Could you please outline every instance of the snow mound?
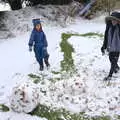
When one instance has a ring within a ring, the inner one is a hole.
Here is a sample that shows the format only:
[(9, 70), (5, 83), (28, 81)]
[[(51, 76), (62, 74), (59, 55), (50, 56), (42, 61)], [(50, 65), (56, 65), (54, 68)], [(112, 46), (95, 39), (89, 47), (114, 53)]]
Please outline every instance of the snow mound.
[[(52, 83), (47, 86), (45, 85), (46, 86), (41, 85), (37, 85), (33, 83), (29, 82), (22, 83), (13, 88), (12, 93), (10, 99), (10, 108), (14, 111), (19, 112), (23, 112), (28, 113), (34, 110), (39, 103), (41, 104), (46, 102), (47, 104), (47, 101), (51, 102), (51, 104), (56, 103), (59, 101), (63, 102), (63, 104), (67, 104), (68, 100), (69, 101), (77, 102), (77, 100), (75, 96), (82, 95), (86, 92), (86, 85), (84, 81), (81, 81), (79, 77), (75, 77), (73, 80), (72, 78), (68, 80), (63, 80), (54, 84)], [(41, 99), (42, 97), (44, 100), (44, 101)], [(45, 94), (46, 93), (48, 94)]]
[(71, 95), (72, 93), (73, 96), (81, 94), (85, 92), (86, 90), (86, 85), (84, 81), (80, 80), (80, 77), (75, 77), (73, 78), (72, 78), (68, 80), (64, 80), (57, 82), (52, 86), (51, 87), (50, 89), (54, 91), (55, 93), (54, 94), (62, 92), (60, 93), (62, 94), (66, 94)]
[(20, 84), (13, 88), (11, 97), (10, 98), (10, 108), (14, 111), (19, 112), (23, 112), (28, 113), (32, 111), (38, 104), (39, 97), (39, 93), (38, 89), (39, 90), (37, 86), (35, 84), (28, 82)]
[(10, 11), (11, 9), (8, 3), (7, 4), (3, 2), (0, 1), (1, 2), (0, 5), (0, 11)]

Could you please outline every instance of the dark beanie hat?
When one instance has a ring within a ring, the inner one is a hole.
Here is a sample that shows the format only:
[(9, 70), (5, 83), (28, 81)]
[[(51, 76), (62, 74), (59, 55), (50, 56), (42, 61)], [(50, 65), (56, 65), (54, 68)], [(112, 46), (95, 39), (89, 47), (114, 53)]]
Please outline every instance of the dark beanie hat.
[(112, 11), (111, 15), (105, 18), (106, 22), (108, 21), (115, 20), (120, 21), (120, 12), (115, 12), (117, 11), (113, 12)]
[(33, 19), (32, 22), (35, 27), (37, 24), (41, 24), (41, 23), (40, 19)]
[(111, 16), (113, 16), (119, 19), (120, 19), (120, 12), (112, 12)]

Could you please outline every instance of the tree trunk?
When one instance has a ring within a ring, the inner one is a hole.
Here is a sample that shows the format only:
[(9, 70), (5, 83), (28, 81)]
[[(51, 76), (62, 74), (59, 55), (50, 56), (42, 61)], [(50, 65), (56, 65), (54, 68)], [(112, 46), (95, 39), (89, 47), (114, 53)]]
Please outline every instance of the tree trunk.
[(8, 0), (8, 2), (10, 5), (12, 10), (18, 10), (22, 8), (22, 5), (21, 0)]

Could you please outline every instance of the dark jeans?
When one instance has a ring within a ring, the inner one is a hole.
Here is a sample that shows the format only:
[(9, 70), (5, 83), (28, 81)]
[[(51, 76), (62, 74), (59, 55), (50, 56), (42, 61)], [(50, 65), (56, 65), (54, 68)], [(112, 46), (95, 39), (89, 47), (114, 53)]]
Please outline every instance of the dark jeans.
[(119, 58), (119, 52), (110, 52), (109, 55), (109, 59), (111, 64), (110, 73), (109, 71), (109, 76), (112, 77), (112, 75), (116, 70), (116, 69), (120, 68), (119, 67), (117, 63)]
[(48, 65), (49, 67), (49, 61), (48, 63), (49, 55), (46, 56), (46, 57), (39, 60), (40, 67), (41, 65), (43, 68), (43, 59), (44, 61), (47, 67)]

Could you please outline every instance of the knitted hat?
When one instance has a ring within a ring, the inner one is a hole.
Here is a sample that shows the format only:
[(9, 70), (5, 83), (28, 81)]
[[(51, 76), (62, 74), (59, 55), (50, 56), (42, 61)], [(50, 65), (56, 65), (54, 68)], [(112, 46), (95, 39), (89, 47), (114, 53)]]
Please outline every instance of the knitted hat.
[(105, 20), (107, 22), (112, 20), (116, 20), (120, 22), (120, 12), (112, 12), (112, 14), (111, 15), (106, 17)]
[(35, 27), (37, 24), (41, 24), (41, 20), (39, 19), (33, 19), (32, 22)]

